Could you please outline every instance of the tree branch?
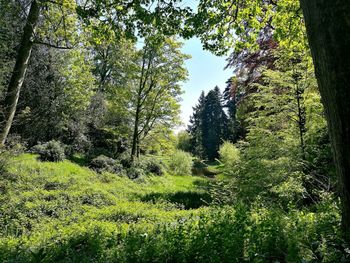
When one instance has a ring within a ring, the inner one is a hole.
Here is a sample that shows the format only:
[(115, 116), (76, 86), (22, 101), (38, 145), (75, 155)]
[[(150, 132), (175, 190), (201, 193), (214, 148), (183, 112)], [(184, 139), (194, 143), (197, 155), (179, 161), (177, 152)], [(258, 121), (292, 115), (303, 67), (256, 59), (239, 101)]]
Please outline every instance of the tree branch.
[(43, 42), (38, 40), (34, 40), (33, 43), (34, 44), (38, 44), (53, 48), (67, 50), (69, 50), (74, 48), (73, 46), (69, 47), (71, 46), (61, 46), (53, 44), (47, 42)]

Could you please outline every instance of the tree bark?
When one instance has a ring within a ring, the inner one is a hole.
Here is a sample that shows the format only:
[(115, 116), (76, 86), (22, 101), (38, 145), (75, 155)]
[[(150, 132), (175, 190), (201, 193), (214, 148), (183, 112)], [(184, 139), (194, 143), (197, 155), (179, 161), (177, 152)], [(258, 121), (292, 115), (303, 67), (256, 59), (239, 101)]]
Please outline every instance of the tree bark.
[(135, 117), (134, 128), (133, 135), (132, 146), (131, 159), (133, 162), (136, 155), (137, 157), (137, 153), (139, 138), (139, 122), (140, 108), (139, 104), (140, 104), (139, 100), (140, 96), (139, 95), (138, 99), (136, 111)]
[(24, 79), (28, 65), (31, 54), (33, 44), (32, 39), (35, 32), (36, 27), (39, 17), (40, 9), (38, 4), (36, 0), (33, 0), (30, 9), (24, 30), (16, 60), (14, 68), (9, 84), (3, 106), (4, 106), (4, 110), (0, 137), (0, 141), (1, 145), (4, 145), (11, 127), (16, 110), (17, 105), (21, 89)]
[(342, 201), (342, 225), (345, 239), (350, 240), (350, 17), (349, 13), (350, 7), (350, 0), (300, 0), (304, 15), (308, 38), (314, 62), (316, 75), (322, 99), (325, 109), (333, 151), (337, 172), (340, 182)]
[(301, 157), (304, 162), (306, 158), (305, 155), (305, 148), (304, 135), (306, 130), (305, 125), (305, 112), (304, 105), (303, 107), (301, 101), (304, 94), (304, 90), (300, 88), (298, 81), (296, 80), (295, 84), (296, 86), (296, 90), (295, 95), (297, 102), (297, 118), (298, 118), (297, 122), (299, 133)]

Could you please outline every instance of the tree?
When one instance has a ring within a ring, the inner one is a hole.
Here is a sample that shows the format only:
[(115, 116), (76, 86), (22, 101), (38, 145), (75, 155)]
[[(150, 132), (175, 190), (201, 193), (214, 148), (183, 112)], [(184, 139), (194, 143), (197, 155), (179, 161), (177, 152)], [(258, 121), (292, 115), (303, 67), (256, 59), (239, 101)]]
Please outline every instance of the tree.
[(17, 31), (23, 27), (23, 21), (22, 17), (18, 15), (20, 12), (20, 6), (17, 2), (1, 0), (0, 3), (0, 61), (0, 94), (1, 100), (5, 93), (5, 89), (8, 85), (9, 77), (10, 72), (13, 67), (16, 54), (16, 46), (19, 41)]
[(99, 30), (99, 25), (108, 24), (116, 31), (124, 30), (129, 37), (135, 37), (137, 31), (140, 36), (144, 36), (152, 32), (154, 28), (160, 28), (163, 34), (172, 35), (178, 33), (183, 25), (182, 19), (188, 17), (191, 13), (191, 9), (187, 8), (182, 8), (177, 5), (177, 0), (171, 0), (170, 2), (160, 1), (156, 8), (151, 8), (154, 1), (136, 1), (132, 2), (126, 1), (112, 1), (102, 0), (80, 1), (66, 0), (55, 1), (43, 0), (30, 0), (30, 5), (18, 51), (15, 64), (3, 104), (4, 113), (0, 122), (2, 125), (0, 135), (0, 144), (4, 144), (11, 127), (16, 111), (18, 100), (26, 73), (33, 45), (36, 43), (45, 45), (50, 47), (67, 49), (72, 47), (82, 30), (76, 30), (78, 23), (75, 18), (78, 14), (83, 21), (89, 24), (93, 21), (100, 21), (94, 29)]
[(267, 29), (272, 29), (273, 35), (281, 47), (287, 47), (292, 58), (295, 52), (311, 49), (317, 79), (329, 126), (329, 131), (341, 189), (342, 201), (342, 223), (345, 237), (350, 240), (350, 131), (350, 121), (348, 117), (350, 113), (348, 102), (350, 95), (349, 82), (350, 54), (349, 50), (350, 32), (347, 11), (350, 7), (349, 1), (303, 0), (258, 1), (254, 0), (240, 1), (233, 1), (229, 4), (225, 4), (220, 0), (215, 1), (201, 0), (197, 17), (193, 21), (194, 26), (199, 28), (198, 33), (204, 43), (205, 47), (219, 53), (224, 53), (233, 45), (237, 51), (247, 47), (255, 50), (257, 46), (256, 38)]
[(193, 108), (194, 112), (191, 118), (189, 128), (188, 126), (188, 131), (191, 137), (190, 141), (192, 153), (202, 158), (206, 158), (213, 162), (218, 156), (218, 151), (221, 143), (228, 138), (228, 119), (223, 109), (221, 92), (217, 86), (206, 95), (202, 92), (197, 105)]
[(239, 124), (237, 118), (237, 110), (239, 94), (236, 94), (232, 88), (233, 86), (234, 77), (233, 77), (227, 81), (227, 85), (223, 93), (224, 104), (223, 107), (227, 109), (228, 125), (227, 123), (228, 135), (227, 140), (228, 140), (233, 143), (237, 141), (240, 136), (239, 131)]
[(221, 102), (221, 94), (219, 88), (216, 86), (213, 90), (209, 91), (205, 99), (202, 116), (202, 138), (204, 154), (205, 158), (211, 161), (215, 160), (218, 156), (219, 148), (222, 142), (227, 139), (227, 117), (223, 109)]
[[(2, 126), (0, 134), (0, 144), (4, 145), (12, 124), (16, 111), (18, 101), (30, 59), (32, 50), (34, 43), (38, 43), (53, 47), (62, 48), (67, 48), (67, 46), (60, 46), (61, 41), (68, 43), (70, 39), (70, 35), (74, 34), (74, 27), (75, 20), (71, 17), (72, 12), (75, 8), (74, 2), (70, 1), (65, 1), (61, 3), (57, 2), (32, 0), (31, 2), (20, 42), (15, 64), (7, 89), (3, 105), (3, 109), (4, 113), (0, 122)], [(52, 19), (44, 19), (48, 17), (52, 17), (57, 18), (57, 15), (53, 17), (53, 14), (59, 12), (59, 21)], [(40, 22), (40, 27), (37, 33), (36, 29)], [(51, 29), (50, 34), (48, 31), (49, 27)], [(55, 41), (55, 44), (54, 44), (50, 41)], [(42, 21), (39, 20), (43, 17)], [(63, 26), (57, 26), (61, 24)]]
[(94, 66), (93, 70), (96, 80), (96, 92), (91, 100), (89, 111), (89, 118), (88, 122), (89, 134), (93, 149), (96, 154), (102, 153), (113, 157), (127, 150), (127, 146), (132, 132), (133, 117), (130, 102), (136, 81), (138, 68), (137, 63), (138, 56), (134, 41), (125, 38), (122, 34), (118, 36), (108, 26), (100, 31), (90, 30), (89, 42), (91, 45), (90, 51)]
[(27, 68), (28, 63), (32, 49), (33, 44), (32, 39), (38, 22), (40, 9), (38, 3), (34, 0), (31, 5), (28, 16), (26, 24), (24, 28), (22, 38), (13, 72), (7, 89), (6, 96), (4, 102), (4, 107), (3, 125), (0, 136), (0, 142), (3, 146), (6, 140), (6, 139), (11, 127), (14, 116), (16, 111), (17, 103), (19, 98), (20, 92)]
[(320, 200), (320, 194), (334, 190), (334, 182), (332, 174), (332, 164), (330, 160), (329, 142), (322, 139), (326, 129), (324, 114), (313, 71), (310, 67), (309, 58), (305, 55), (296, 60), (285, 56), (284, 50), (277, 50), (275, 68), (262, 70), (260, 81), (248, 85), (254, 85), (255, 92), (248, 94), (244, 99), (245, 104), (238, 104), (238, 111), (240, 107), (249, 108), (249, 111), (241, 111), (242, 117), (247, 121), (247, 133), (245, 138), (236, 144), (240, 147), (241, 159), (240, 165), (232, 168), (229, 172), (232, 176), (231, 184), (235, 196), (242, 200), (249, 202), (258, 198), (264, 202), (279, 204), (285, 206), (289, 202), (307, 204), (314, 203)]
[[(234, 141), (240, 138), (245, 138), (247, 131), (247, 122), (244, 117), (246, 113), (252, 110), (246, 103), (245, 98), (251, 94), (256, 92), (256, 86), (251, 84), (262, 82), (262, 71), (267, 68), (272, 69), (275, 67), (274, 62), (276, 61), (277, 57), (275, 53), (278, 46), (277, 42), (273, 40), (271, 31), (267, 31), (257, 39), (258, 45), (257, 50), (252, 50), (247, 47), (242, 50), (234, 51), (230, 54), (226, 68), (233, 68), (233, 76), (227, 82), (227, 86), (224, 92), (224, 97), (226, 101), (229, 115), (229, 123), (232, 136), (231, 140)], [(239, 107), (240, 111), (236, 112)]]
[(205, 100), (205, 95), (204, 91), (202, 91), (197, 104), (193, 109), (193, 113), (191, 117), (190, 118), (190, 123), (187, 130), (191, 137), (190, 140), (190, 149), (191, 153), (197, 156), (204, 158), (202, 135), (202, 121), (203, 117), (202, 117)]
[(325, 108), (337, 171), (340, 181), (342, 200), (342, 222), (345, 238), (350, 241), (350, 117), (350, 107), (349, 103), (350, 97), (350, 53), (349, 49), (350, 43), (350, 26), (348, 12), (350, 5), (350, 1), (340, 1), (332, 2), (324, 0), (301, 0), (300, 2), (304, 15), (308, 38), (315, 67), (315, 71), (320, 91)]
[(39, 45), (33, 48), (32, 59), (28, 67), (28, 76), (23, 84), (23, 89), (19, 99), (17, 118), (12, 127), (14, 133), (18, 134), (32, 146), (40, 142), (45, 142), (51, 140), (60, 140), (75, 147), (82, 147), (87, 140), (86, 135), (87, 111), (95, 88), (94, 84), (95, 80), (91, 72), (92, 66), (90, 62), (86, 60), (87, 54), (82, 49), (62, 50), (52, 49)]
[(187, 71), (184, 67), (184, 61), (189, 57), (180, 52), (181, 44), (170, 38), (164, 39), (157, 36), (153, 36), (145, 40), (145, 45), (140, 52), (141, 56), (139, 61), (138, 84), (132, 91), (132, 109), (134, 113), (134, 118), (131, 157), (133, 158), (139, 155), (139, 147), (142, 139), (146, 137), (155, 126), (161, 124), (162, 126), (170, 128), (176, 124), (179, 111), (179, 96), (182, 91), (179, 83), (187, 79)]

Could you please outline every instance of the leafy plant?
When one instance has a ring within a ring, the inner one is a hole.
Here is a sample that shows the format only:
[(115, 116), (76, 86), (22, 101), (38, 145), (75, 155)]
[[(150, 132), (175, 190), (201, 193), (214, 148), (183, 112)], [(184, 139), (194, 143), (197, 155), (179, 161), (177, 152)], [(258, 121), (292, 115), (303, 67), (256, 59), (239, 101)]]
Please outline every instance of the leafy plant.
[(65, 151), (64, 147), (60, 142), (53, 140), (43, 144), (39, 144), (33, 147), (33, 152), (39, 154), (39, 159), (42, 161), (47, 161), (56, 162), (63, 161), (65, 158)]
[(220, 161), (224, 164), (227, 169), (231, 169), (238, 164), (239, 164), (240, 160), (240, 153), (237, 147), (231, 143), (226, 141), (220, 147), (219, 151)]
[(138, 160), (139, 165), (141, 163), (143, 164), (139, 166), (142, 166), (148, 174), (149, 173), (159, 176), (165, 175), (164, 174), (164, 164), (159, 160), (154, 157), (143, 157)]
[(116, 160), (103, 155), (101, 155), (91, 160), (90, 165), (90, 167), (96, 171), (101, 172), (105, 171), (107, 172), (119, 174), (119, 173), (123, 173), (124, 170), (122, 165)]
[(139, 165), (133, 165), (135, 166), (131, 166), (128, 170), (127, 168), (127, 176), (131, 179), (136, 179), (141, 178), (147, 175), (146, 174), (146, 173), (144, 168)]
[(174, 152), (174, 153), (170, 158), (168, 165), (171, 172), (176, 175), (191, 175), (191, 171), (193, 164), (193, 160), (192, 155), (188, 153), (180, 150), (178, 150)]

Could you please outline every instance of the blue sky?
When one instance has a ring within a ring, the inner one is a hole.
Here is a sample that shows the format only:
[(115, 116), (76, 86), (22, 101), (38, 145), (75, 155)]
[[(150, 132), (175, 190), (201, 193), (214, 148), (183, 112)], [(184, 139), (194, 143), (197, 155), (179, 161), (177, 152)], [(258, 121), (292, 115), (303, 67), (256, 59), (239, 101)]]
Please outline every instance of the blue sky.
[(225, 83), (232, 75), (232, 69), (223, 70), (226, 65), (226, 57), (218, 57), (208, 51), (202, 49), (202, 46), (198, 38), (193, 38), (185, 41), (182, 49), (183, 53), (191, 55), (193, 57), (185, 62), (189, 73), (189, 80), (182, 85), (185, 92), (182, 96), (181, 109), (181, 118), (185, 126), (178, 129), (186, 129), (191, 113), (192, 115), (192, 107), (196, 104), (202, 90), (206, 92), (218, 85), (222, 91), (225, 87)]

